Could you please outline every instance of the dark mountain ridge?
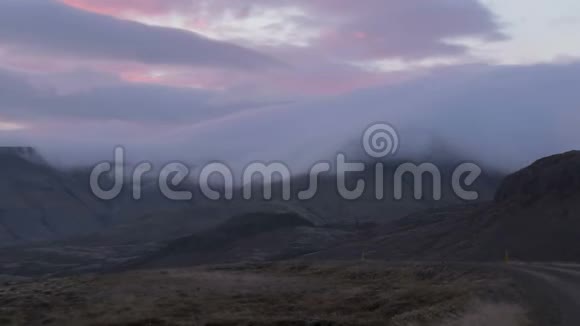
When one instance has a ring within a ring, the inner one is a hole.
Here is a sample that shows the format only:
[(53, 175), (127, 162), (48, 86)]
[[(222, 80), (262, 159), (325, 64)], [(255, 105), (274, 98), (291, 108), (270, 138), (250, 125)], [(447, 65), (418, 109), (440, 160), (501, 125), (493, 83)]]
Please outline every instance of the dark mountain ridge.
[(580, 235), (580, 152), (573, 151), (566, 153), (547, 157), (505, 178), (493, 202), (434, 209), (417, 213), (384, 225), (372, 239), (346, 244), (341, 247), (316, 254), (316, 257), (341, 259), (357, 257), (362, 252), (369, 252), (369, 258), (393, 260), (438, 260), (497, 261), (502, 260), (507, 256), (514, 260), (533, 261), (580, 261), (580, 247), (578, 243)]
[[(142, 200), (133, 200), (131, 183), (126, 183), (121, 195), (111, 201), (98, 200), (92, 193), (89, 184), (90, 168), (60, 170), (50, 167), (33, 148), (4, 148), (0, 153), (0, 168), (6, 180), (1, 187), (6, 195), (0, 202), (0, 245), (73, 238), (80, 242), (83, 237), (91, 243), (107, 244), (164, 242), (216, 227), (232, 216), (258, 212), (275, 214), (289, 212), (303, 216), (316, 225), (331, 224), (349, 224), (371, 222), (383, 223), (418, 211), (463, 203), (453, 193), (450, 186), (450, 176), (455, 163), (461, 160), (448, 157), (439, 164), (443, 177), (443, 200), (432, 200), (431, 180), (425, 180), (426, 197), (422, 200), (414, 200), (412, 180), (406, 177), (403, 200), (394, 200), (393, 195), (392, 173), (402, 159), (379, 162), (385, 165), (385, 198), (380, 200), (375, 197), (375, 182), (374, 165), (380, 161), (365, 160), (366, 172), (347, 174), (347, 185), (351, 190), (359, 179), (366, 181), (366, 190), (362, 197), (356, 200), (347, 200), (341, 197), (337, 190), (336, 176), (333, 171), (319, 176), (317, 194), (310, 200), (299, 200), (297, 194), (301, 191), (307, 189), (311, 180), (308, 174), (293, 175), (291, 180), (292, 188), (291, 200), (284, 200), (281, 193), (282, 185), (280, 181), (273, 181), (273, 199), (264, 199), (261, 186), (253, 186), (252, 200), (244, 200), (242, 188), (235, 188), (233, 200), (211, 200), (200, 194), (196, 183), (182, 184), (180, 188), (193, 191), (195, 197), (190, 201), (172, 201), (164, 197), (156, 183), (149, 179), (143, 188)], [(491, 199), (500, 179), (496, 173), (485, 173), (472, 188), (480, 191), (482, 201)]]

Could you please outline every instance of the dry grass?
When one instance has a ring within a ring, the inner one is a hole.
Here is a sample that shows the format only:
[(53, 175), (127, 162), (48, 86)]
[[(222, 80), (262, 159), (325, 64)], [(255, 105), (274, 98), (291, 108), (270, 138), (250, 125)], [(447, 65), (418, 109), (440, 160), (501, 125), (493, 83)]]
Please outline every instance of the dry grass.
[[(477, 324), (473, 320), (483, 315), (473, 308), (478, 298), (497, 297), (507, 287), (508, 281), (464, 267), (451, 267), (443, 265), (394, 266), (377, 263), (319, 263), (315, 264), (295, 262), (264, 265), (229, 266), (159, 271), (142, 271), (92, 277), (88, 276), (23, 283), (7, 284), (0, 288), (0, 325), (239, 325), (436, 325), (442, 323), (457, 325), (504, 325), (499, 323)], [(484, 315), (489, 313), (490, 306), (478, 304)]]
[(458, 319), (445, 323), (450, 326), (489, 326), (487, 325), (500, 326), (531, 325), (525, 310), (520, 306), (514, 304), (502, 303), (487, 303), (479, 302), (473, 305), (465, 314)]

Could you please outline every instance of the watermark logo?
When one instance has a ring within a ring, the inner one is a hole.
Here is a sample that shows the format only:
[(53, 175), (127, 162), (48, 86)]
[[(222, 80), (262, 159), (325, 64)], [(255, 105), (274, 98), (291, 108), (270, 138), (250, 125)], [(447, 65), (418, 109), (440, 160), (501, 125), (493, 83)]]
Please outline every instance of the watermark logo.
[[(151, 162), (143, 162), (132, 168), (127, 166), (125, 160), (125, 150), (122, 146), (115, 148), (113, 162), (103, 162), (94, 167), (90, 176), (90, 186), (94, 195), (103, 200), (112, 200), (120, 196), (124, 188), (130, 186), (133, 200), (141, 200), (143, 196), (143, 184), (145, 179), (155, 180), (161, 193), (170, 200), (184, 201), (193, 199), (193, 192), (185, 186), (197, 187), (202, 196), (210, 200), (233, 200), (236, 194), (246, 200), (251, 200), (260, 193), (265, 200), (272, 200), (274, 184), (281, 189), (281, 200), (309, 200), (314, 198), (320, 190), (319, 184), (322, 175), (326, 174), (335, 179), (336, 192), (345, 200), (358, 200), (371, 188), (373, 196), (376, 200), (384, 200), (387, 192), (392, 193), (394, 200), (402, 200), (405, 195), (405, 189), (412, 185), (414, 199), (419, 200), (426, 199), (428, 192), (432, 197), (428, 199), (439, 200), (443, 199), (443, 187), (444, 181), (451, 186), (454, 195), (463, 200), (469, 201), (478, 200), (479, 194), (475, 191), (467, 189), (474, 184), (484, 171), (475, 163), (463, 163), (456, 166), (450, 174), (450, 180), (443, 180), (443, 174), (438, 166), (432, 162), (403, 162), (394, 167), (386, 159), (397, 154), (400, 147), (400, 138), (395, 128), (387, 123), (377, 123), (368, 127), (364, 132), (362, 138), (362, 147), (374, 164), (369, 164), (368, 160), (360, 160), (349, 161), (345, 153), (338, 153), (333, 161), (321, 161), (313, 163), (307, 174), (308, 187), (292, 193), (293, 174), (285, 162), (252, 162), (246, 165), (239, 176), (226, 163), (214, 162), (202, 166), (194, 176), (188, 165), (181, 162), (171, 162), (155, 171)], [(219, 178), (220, 184), (210, 182), (211, 178)], [(369, 175), (375, 187), (368, 187)], [(106, 188), (101, 183), (102, 179), (108, 180)], [(426, 191), (429, 185), (430, 191)]]
[(390, 125), (386, 123), (376, 123), (367, 128), (363, 135), (362, 141), (364, 150), (365, 150), (366, 154), (373, 158), (385, 158), (391, 155), (395, 155), (399, 148), (399, 136), (396, 130)]

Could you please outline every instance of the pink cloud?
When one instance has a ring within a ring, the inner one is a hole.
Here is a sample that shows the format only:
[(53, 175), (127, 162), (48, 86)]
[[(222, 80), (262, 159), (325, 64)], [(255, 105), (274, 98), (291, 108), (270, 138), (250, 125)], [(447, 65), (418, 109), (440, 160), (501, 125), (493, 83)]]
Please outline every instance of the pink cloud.
[(423, 58), (431, 56), (460, 54), (466, 50), (463, 46), (447, 44), (445, 40), (456, 37), (478, 37), (486, 39), (499, 39), (503, 37), (492, 13), (477, 1), (457, 1), (449, 0), (435, 1), (413, 0), (400, 1), (368, 0), (362, 4), (346, 0), (314, 0), (309, 3), (318, 14), (344, 18), (341, 23), (323, 34), (317, 46), (324, 51), (331, 53), (340, 53), (341, 56), (354, 59), (377, 59), (390, 57), (415, 58)]
[[(243, 92), (247, 97), (252, 94), (258, 98), (262, 96), (270, 97), (275, 96), (286, 97), (322, 96), (344, 94), (359, 89), (401, 82), (415, 77), (413, 73), (385, 73), (365, 71), (352, 67), (320, 63), (313, 67), (283, 71), (274, 71), (251, 75), (228, 70), (203, 69), (179, 70), (167, 68), (161, 73), (157, 70), (150, 67), (136, 65), (122, 69), (119, 73), (119, 77), (123, 80), (134, 83), (155, 84), (176, 87), (190, 87), (216, 91)], [(115, 69), (111, 67), (109, 72), (113, 73)]]
[(163, 1), (155, 0), (59, 0), (63, 3), (69, 6), (84, 10), (102, 14), (116, 16), (130, 13), (151, 16), (161, 15), (185, 6), (191, 1), (183, 0), (167, 0)]
[[(455, 1), (451, 0), (430, 1), (418, 0), (395, 1), (391, 0), (368, 0), (363, 4), (348, 0), (244, 0), (58, 0), (68, 6), (83, 10), (127, 19), (138, 16), (156, 16), (174, 13), (182, 14), (197, 29), (207, 29), (212, 27), (212, 19), (218, 19), (228, 12), (234, 20), (250, 18), (254, 11), (289, 6), (299, 7), (305, 12), (305, 16), (289, 18), (299, 20), (301, 24), (318, 27), (321, 32), (307, 47), (296, 47), (285, 45), (258, 49), (291, 64), (291, 68), (258, 72), (226, 69), (219, 66), (205, 67), (173, 67), (155, 62), (137, 62), (133, 59), (120, 61), (79, 56), (75, 58), (38, 51), (29, 56), (14, 53), (0, 58), (3, 65), (29, 71), (58, 74), (73, 71), (91, 71), (115, 77), (123, 81), (138, 84), (156, 84), (174, 87), (189, 87), (210, 90), (247, 90), (258, 95), (271, 94), (286, 96), (311, 96), (343, 94), (358, 89), (413, 78), (413, 73), (386, 74), (359, 69), (343, 62), (353, 60), (369, 60), (393, 57), (405, 59), (414, 59), (438, 55), (454, 55), (466, 50), (461, 47), (447, 44), (441, 40), (448, 38), (468, 35), (492, 38), (499, 36), (493, 15), (476, 0)], [(78, 73), (66, 80), (67, 87), (72, 84), (70, 80), (82, 80)], [(202, 6), (205, 10), (203, 16), (197, 13)], [(55, 84), (63, 85), (62, 79), (55, 79)]]
[(477, 37), (489, 40), (504, 38), (492, 13), (477, 0), (442, 0), (436, 1), (414, 0), (397, 1), (393, 0), (368, 0), (363, 3), (349, 0), (250, 0), (246, 1), (224, 0), (148, 0), (144, 1), (130, 0), (61, 0), (83, 9), (118, 16), (125, 16), (128, 12), (140, 15), (181, 14), (191, 20), (192, 28), (207, 28), (210, 19), (222, 19), (226, 12), (237, 18), (251, 18), (253, 8), (257, 13), (262, 9), (276, 9), (286, 7), (299, 7), (305, 12), (305, 16), (294, 17), (296, 24), (314, 26), (320, 30), (320, 37), (312, 42), (311, 48), (331, 54), (335, 57), (346, 59), (377, 59), (390, 57), (423, 58), (431, 56), (460, 54), (466, 50), (463, 46), (446, 43), (445, 40), (456, 37)]

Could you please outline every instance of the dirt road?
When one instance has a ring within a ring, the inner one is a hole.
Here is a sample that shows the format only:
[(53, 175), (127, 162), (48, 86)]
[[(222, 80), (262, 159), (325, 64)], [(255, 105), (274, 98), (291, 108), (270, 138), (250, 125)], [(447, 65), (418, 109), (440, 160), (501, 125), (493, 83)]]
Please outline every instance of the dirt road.
[(580, 265), (572, 264), (545, 263), (541, 264), (533, 264), (515, 263), (510, 265), (509, 269), (517, 274), (519, 280), (524, 283), (530, 302), (537, 311), (537, 319), (539, 324), (548, 326), (552, 325), (567, 326), (575, 326), (580, 325)]

